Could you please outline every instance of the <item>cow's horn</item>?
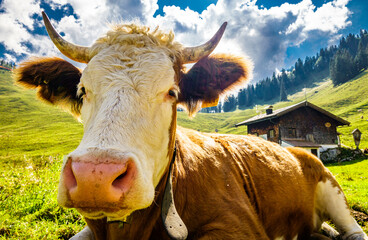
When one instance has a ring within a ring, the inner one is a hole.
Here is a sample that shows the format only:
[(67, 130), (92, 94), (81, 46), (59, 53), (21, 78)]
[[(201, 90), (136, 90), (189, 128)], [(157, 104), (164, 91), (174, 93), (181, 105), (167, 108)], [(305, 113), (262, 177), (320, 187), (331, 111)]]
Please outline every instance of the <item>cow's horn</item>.
[(90, 48), (77, 45), (70, 43), (65, 40), (59, 35), (51, 24), (49, 19), (45, 12), (42, 12), (43, 19), (48, 33), (51, 39), (55, 45), (60, 51), (62, 53), (69, 58), (75, 61), (83, 63), (88, 63), (90, 59), (89, 53), (89, 49)]
[(183, 49), (182, 53), (183, 59), (183, 63), (193, 63), (198, 61), (202, 58), (207, 56), (215, 49), (221, 38), (224, 32), (228, 22), (224, 22), (220, 28), (212, 38), (207, 42), (206, 43), (196, 47), (188, 47), (184, 49)]

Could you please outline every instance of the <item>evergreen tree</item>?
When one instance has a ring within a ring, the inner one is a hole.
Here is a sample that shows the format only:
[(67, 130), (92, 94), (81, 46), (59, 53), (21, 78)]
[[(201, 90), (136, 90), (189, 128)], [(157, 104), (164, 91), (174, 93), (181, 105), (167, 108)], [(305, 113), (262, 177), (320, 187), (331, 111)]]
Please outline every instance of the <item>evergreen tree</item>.
[(263, 95), (261, 89), (261, 82), (257, 82), (255, 88), (255, 95), (256, 99), (254, 100), (261, 100), (263, 99)]
[(263, 90), (264, 100), (267, 101), (271, 100), (272, 99), (274, 94), (273, 95), (273, 91), (271, 87), (271, 82), (269, 78), (267, 78), (266, 81), (263, 82)]
[(338, 85), (343, 83), (354, 77), (355, 69), (355, 65), (353, 59), (351, 55), (347, 49), (341, 49), (343, 50), (338, 50), (338, 52), (336, 53), (334, 58), (330, 65), (330, 75), (334, 85)]
[(299, 57), (297, 61), (295, 64), (294, 74), (295, 76), (295, 80), (297, 84), (301, 83), (305, 80), (305, 76), (303, 62)]
[(284, 82), (284, 78), (281, 78), (280, 89), (280, 101), (287, 101), (287, 96), (285, 87)]
[(347, 37), (346, 40), (346, 46), (347, 44), (346, 48), (349, 52), (351, 55), (351, 56), (355, 57), (357, 53), (358, 48), (359, 40), (356, 36), (350, 33)]
[(220, 101), (219, 104), (217, 106), (217, 112), (220, 113), (222, 112), (222, 104)]
[(367, 48), (364, 46), (363, 41), (361, 38), (359, 42), (357, 54), (354, 60), (357, 72), (359, 72), (364, 69), (368, 67), (368, 59)]
[[(359, 35), (350, 34), (345, 37), (341, 38), (340, 42), (338, 46), (334, 45), (327, 48), (321, 48), (319, 52), (314, 56), (310, 57), (306, 57), (304, 61), (299, 58), (295, 63), (292, 69), (287, 71), (283, 70), (281, 74), (277, 76), (274, 71), (272, 78), (268, 77), (257, 82), (255, 86), (249, 86), (239, 92), (238, 99), (239, 106), (244, 107), (252, 106), (260, 101), (269, 101), (273, 99), (287, 100), (287, 92), (293, 91), (301, 87), (305, 86), (308, 81), (313, 81), (316, 76), (321, 77), (325, 77), (325, 73), (329, 71), (331, 79), (335, 85), (343, 83), (356, 76), (362, 70), (368, 68), (368, 32), (361, 29)], [(321, 73), (323, 75), (315, 75)]]
[(254, 103), (254, 94), (255, 96), (254, 91), (255, 93), (254, 88), (254, 86), (252, 85), (250, 86), (248, 86), (246, 93), (246, 97), (247, 101), (246, 102), (246, 106), (248, 106), (248, 107), (253, 105)]
[(224, 102), (223, 107), (223, 111), (226, 112), (234, 111), (236, 108), (236, 99), (234, 95), (230, 95)]
[(244, 108), (247, 104), (247, 102), (246, 89), (240, 89), (240, 90), (238, 94), (238, 104), (240, 108)]

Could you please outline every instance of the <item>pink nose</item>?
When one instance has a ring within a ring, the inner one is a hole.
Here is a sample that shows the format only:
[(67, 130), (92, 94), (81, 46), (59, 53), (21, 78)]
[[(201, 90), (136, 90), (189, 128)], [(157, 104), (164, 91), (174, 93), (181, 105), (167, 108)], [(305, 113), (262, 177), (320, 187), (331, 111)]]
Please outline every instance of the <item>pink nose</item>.
[(63, 170), (63, 178), (65, 187), (73, 204), (73, 207), (114, 207), (124, 195), (129, 191), (132, 186), (134, 177), (136, 172), (136, 168), (133, 162), (129, 159), (125, 159), (121, 161), (112, 161), (106, 160), (102, 163), (94, 162), (93, 159), (88, 159), (88, 162), (78, 161), (73, 161), (73, 159), (69, 159)]

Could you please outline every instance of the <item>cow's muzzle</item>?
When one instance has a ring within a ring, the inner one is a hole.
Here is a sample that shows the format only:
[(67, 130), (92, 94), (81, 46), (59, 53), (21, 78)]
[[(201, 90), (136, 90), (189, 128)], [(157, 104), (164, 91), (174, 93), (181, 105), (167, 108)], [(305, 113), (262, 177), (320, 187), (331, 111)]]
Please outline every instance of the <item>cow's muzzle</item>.
[(70, 207), (80, 208), (101, 209), (112, 209), (121, 207), (125, 195), (129, 192), (133, 185), (137, 170), (134, 161), (128, 157), (118, 160), (107, 157), (103, 159), (90, 157), (89, 155), (76, 158), (70, 157), (69, 158), (64, 167), (62, 174), (62, 184), (64, 185)]

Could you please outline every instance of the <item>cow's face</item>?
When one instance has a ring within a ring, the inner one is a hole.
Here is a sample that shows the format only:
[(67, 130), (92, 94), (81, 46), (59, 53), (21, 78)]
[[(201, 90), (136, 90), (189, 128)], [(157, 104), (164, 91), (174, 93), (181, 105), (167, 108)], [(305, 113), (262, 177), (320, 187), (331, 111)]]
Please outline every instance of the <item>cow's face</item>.
[[(173, 132), (173, 115), (176, 111), (176, 104), (178, 93), (178, 86), (175, 82), (175, 75), (173, 59), (164, 51), (158, 48), (139, 48), (129, 45), (120, 47), (117, 53), (115, 45), (104, 49), (91, 59), (83, 73), (78, 88), (78, 92), (83, 98), (83, 105), (81, 109), (81, 118), (84, 124), (84, 136), (78, 148), (70, 154), (66, 161), (60, 183), (58, 200), (61, 205), (76, 207), (86, 216), (90, 218), (106, 215), (111, 218), (115, 217), (119, 218), (128, 214), (133, 210), (149, 206), (154, 198), (154, 190), (165, 170), (169, 160), (169, 147), (173, 145), (169, 134)], [(70, 179), (71, 171), (76, 181)]]
[[(16, 79), (27, 87), (39, 88), (39, 97), (54, 104), (63, 106), (82, 119), (84, 126), (84, 134), (80, 145), (65, 158), (59, 186), (58, 203), (63, 206), (77, 208), (85, 217), (93, 219), (106, 217), (110, 220), (122, 220), (135, 210), (145, 208), (152, 204), (155, 196), (155, 188), (166, 171), (173, 152), (175, 138), (176, 116), (176, 107), (178, 103), (187, 108), (190, 114), (198, 110), (202, 103), (210, 103), (217, 99), (221, 93), (249, 77), (249, 67), (241, 59), (224, 55), (207, 58), (209, 46), (200, 46), (206, 50), (201, 56), (195, 48), (183, 49), (180, 44), (172, 41), (172, 35), (165, 35), (158, 31), (150, 32), (145, 28), (124, 26), (110, 32), (104, 37), (99, 39), (90, 49), (71, 46), (65, 48), (69, 43), (64, 42), (58, 46), (61, 51), (75, 60), (88, 63), (83, 73), (62, 59), (50, 58), (37, 59), (24, 63), (17, 71)], [(182, 62), (194, 62), (193, 55), (198, 61), (187, 74), (182, 71)], [(219, 38), (216, 34), (214, 38), (218, 42)], [(221, 36), (224, 29), (219, 32)]]

